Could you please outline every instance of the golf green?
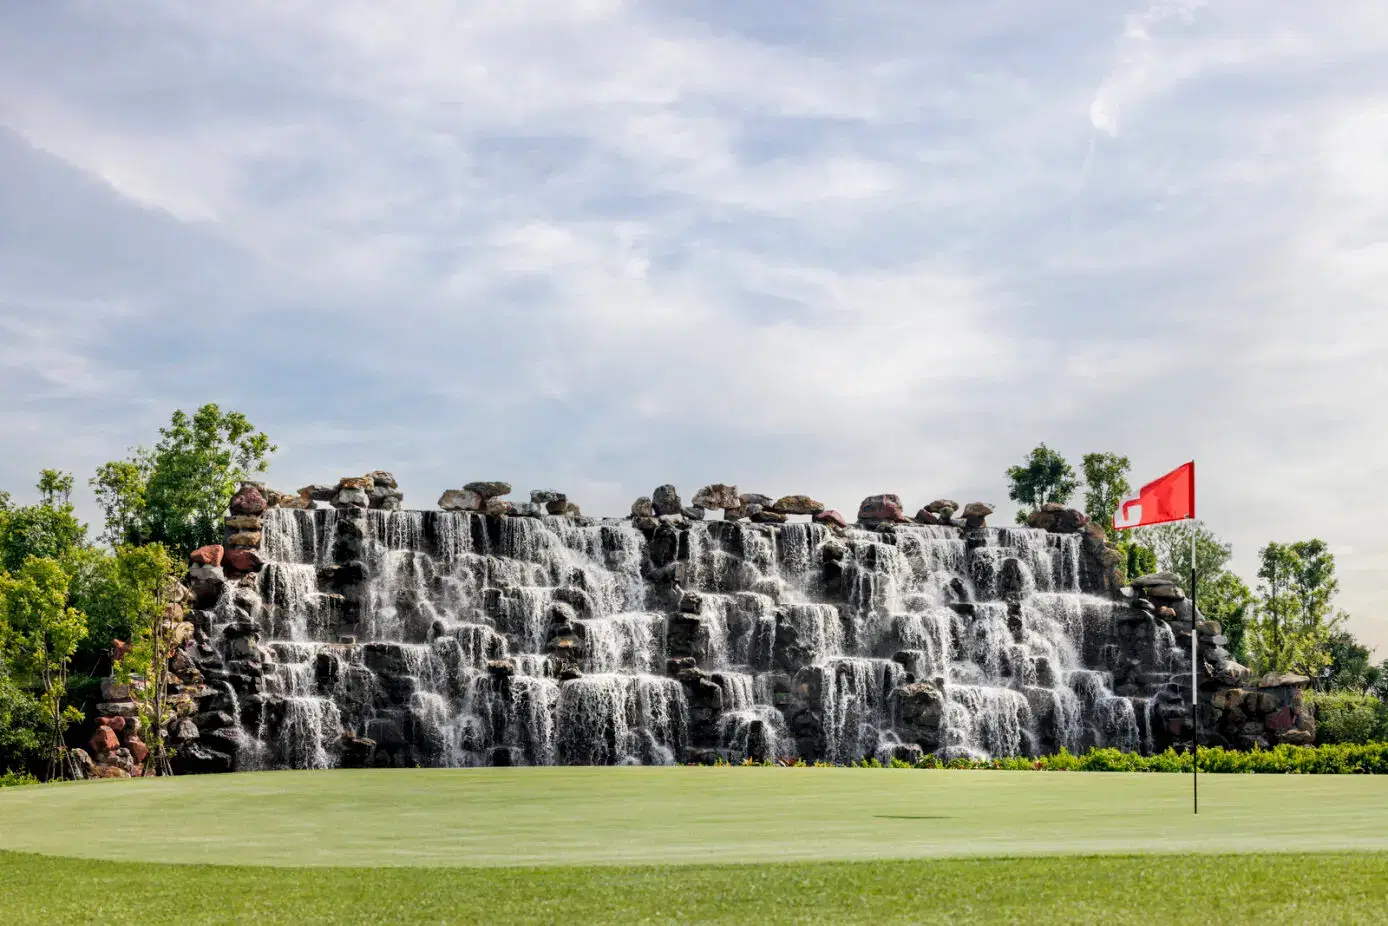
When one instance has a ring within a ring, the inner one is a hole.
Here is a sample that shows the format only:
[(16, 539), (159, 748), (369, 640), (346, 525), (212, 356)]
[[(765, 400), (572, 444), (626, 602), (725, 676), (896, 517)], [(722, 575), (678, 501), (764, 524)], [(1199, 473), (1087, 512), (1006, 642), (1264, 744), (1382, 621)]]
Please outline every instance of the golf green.
[(1178, 775), (844, 769), (695, 768), (676, 767), (283, 772), (70, 784), (0, 790), (0, 850), (127, 861), (133, 845), (144, 862), (305, 867), (404, 866), (457, 867), (717, 864), (1076, 854), (1333, 852), (1388, 850), (1388, 778), (1365, 776), (1202, 776), (1200, 815), (1190, 813), (1190, 777)]

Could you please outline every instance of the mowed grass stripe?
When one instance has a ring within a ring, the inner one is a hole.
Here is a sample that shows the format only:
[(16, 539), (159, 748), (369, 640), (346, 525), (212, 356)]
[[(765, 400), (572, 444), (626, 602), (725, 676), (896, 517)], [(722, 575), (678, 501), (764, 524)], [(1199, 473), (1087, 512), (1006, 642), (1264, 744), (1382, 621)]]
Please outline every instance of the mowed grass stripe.
[(0, 922), (14, 925), (63, 923), (220, 924), (415, 923), (696, 922), (707, 923), (982, 923), (1155, 924), (1382, 923), (1388, 900), (1388, 854), (1062, 857), (976, 860), (941, 859), (847, 863), (801, 863), (722, 866), (459, 869), (417, 868), (260, 868), (123, 863), (0, 853)]
[(0, 849), (89, 858), (128, 859), (134, 845), (144, 860), (159, 862), (305, 866), (435, 866), (462, 867), (727, 863), (1060, 854), (1388, 850), (1388, 778), (1363, 776), (1203, 776), (1200, 817), (1190, 815), (1189, 777), (1176, 775), (833, 769), (682, 768), (516, 769), (284, 772), (71, 784), (0, 791)]

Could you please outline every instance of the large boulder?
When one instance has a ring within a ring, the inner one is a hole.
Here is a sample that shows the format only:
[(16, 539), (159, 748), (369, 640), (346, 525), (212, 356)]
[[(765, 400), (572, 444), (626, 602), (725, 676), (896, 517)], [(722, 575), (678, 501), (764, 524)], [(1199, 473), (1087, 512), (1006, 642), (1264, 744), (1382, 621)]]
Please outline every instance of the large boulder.
[(710, 484), (700, 489), (694, 496), (692, 500), (692, 505), (708, 509), (722, 509), (737, 508), (741, 505), (737, 486), (722, 484)]
[(774, 512), (787, 515), (813, 515), (825, 510), (826, 505), (806, 495), (788, 495), (778, 499), (768, 508)]
[(812, 516), (812, 520), (816, 523), (823, 524), (832, 527), (842, 529), (848, 527), (847, 522), (843, 515), (838, 511), (833, 509), (827, 509)]
[(394, 490), (399, 489), (398, 484), (393, 474), (385, 471), (375, 471), (368, 474), (366, 478), (371, 479), (373, 487)]
[(960, 507), (958, 503), (953, 500), (941, 498), (933, 501), (925, 506), (925, 510), (935, 515), (944, 519), (950, 518)]
[(633, 519), (642, 518), (649, 519), (654, 518), (656, 513), (651, 498), (643, 496), (635, 500), (630, 507), (630, 514)]
[(858, 513), (858, 521), (863, 522), (898, 522), (906, 520), (899, 495), (891, 494), (880, 494), (866, 497), (862, 500)]
[(657, 516), (681, 515), (683, 505), (675, 486), (668, 484), (664, 484), (655, 489), (651, 497), (652, 505)]
[(247, 515), (233, 515), (224, 519), (224, 524), (228, 531), (261, 531), (263, 526), (263, 518), (259, 516)]
[(301, 488), (298, 492), (299, 496), (308, 498), (314, 502), (330, 502), (336, 495), (338, 490), (336, 486), (321, 484), (313, 484)]
[(1032, 512), (1027, 519), (1027, 526), (1048, 531), (1052, 533), (1076, 533), (1086, 528), (1092, 522), (1085, 513), (1058, 503), (1051, 502)]
[(938, 688), (930, 682), (916, 682), (900, 686), (891, 692), (890, 703), (894, 725), (905, 741), (917, 744), (926, 752), (931, 752), (939, 748), (943, 740), (942, 731), (945, 709), (945, 698)]
[(368, 489), (354, 486), (348, 486), (339, 490), (332, 500), (332, 507), (339, 509), (368, 509), (372, 505)]
[(115, 731), (108, 727), (98, 727), (89, 743), (91, 753), (98, 756), (113, 752), (119, 747), (119, 741)]
[(483, 511), (489, 517), (505, 517), (511, 515), (514, 511), (514, 505), (510, 502), (504, 499), (497, 497), (491, 497), (486, 500)]
[(209, 608), (216, 603), (226, 583), (226, 577), (221, 566), (201, 565), (192, 565), (188, 571), (186, 584), (193, 594), (196, 604), (202, 608)]
[(485, 498), (474, 490), (466, 489), (452, 489), (444, 491), (438, 502), (438, 507), (445, 511), (456, 512), (470, 512), (481, 511), (485, 504)]
[(230, 548), (260, 548), (263, 534), (259, 531), (239, 531), (228, 534), (226, 546)]
[(474, 492), (484, 499), (496, 498), (510, 494), (513, 489), (510, 483), (499, 481), (474, 481), (465, 485), (464, 489)]
[(259, 551), (253, 548), (231, 549), (225, 556), (223, 566), (228, 574), (239, 576), (259, 572), (263, 566), (263, 559)]
[(965, 506), (963, 513), (966, 518), (985, 518), (992, 514), (995, 509), (993, 505), (983, 502), (971, 502)]
[(225, 550), (223, 546), (219, 544), (201, 546), (189, 555), (190, 564), (216, 567), (221, 566)]
[(1282, 687), (1290, 687), (1303, 688), (1309, 685), (1310, 679), (1306, 676), (1293, 673), (1286, 673), (1273, 672), (1263, 675), (1258, 681), (1258, 688), (1263, 689)]
[(268, 504), (263, 493), (256, 486), (244, 483), (231, 500), (229, 507), (232, 515), (261, 515), (267, 510)]

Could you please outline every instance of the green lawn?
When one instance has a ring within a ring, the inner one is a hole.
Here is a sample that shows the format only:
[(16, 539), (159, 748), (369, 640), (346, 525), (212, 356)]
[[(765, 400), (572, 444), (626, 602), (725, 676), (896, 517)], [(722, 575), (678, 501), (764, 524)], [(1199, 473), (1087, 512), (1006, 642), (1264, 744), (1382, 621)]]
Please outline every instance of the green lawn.
[(1381, 922), (1388, 905), (1388, 776), (1203, 776), (1201, 813), (1191, 817), (1188, 776), (843, 769), (567, 768), (273, 773), (85, 783), (0, 790), (0, 905), (0, 922), (294, 922), (816, 921), (1220, 922)]

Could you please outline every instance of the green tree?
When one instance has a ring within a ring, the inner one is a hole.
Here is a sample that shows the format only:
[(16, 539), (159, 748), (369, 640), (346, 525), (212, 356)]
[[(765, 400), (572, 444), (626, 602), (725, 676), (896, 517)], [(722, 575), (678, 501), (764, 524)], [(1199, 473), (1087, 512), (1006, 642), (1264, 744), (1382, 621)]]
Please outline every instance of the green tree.
[(70, 498), (72, 476), (52, 470), (43, 470), (38, 485), (41, 500), (35, 505), (15, 507), (11, 505), (0, 512), (0, 571), (16, 572), (28, 557), (35, 556), (64, 561), (86, 543), (86, 526), (76, 518)]
[(1128, 457), (1106, 452), (1085, 454), (1082, 463), (1085, 485), (1085, 513), (1094, 521), (1103, 525), (1106, 531), (1112, 532), (1113, 517), (1120, 503), (1132, 490), (1126, 476), (1131, 466)]
[(1270, 543), (1259, 553), (1259, 599), (1255, 617), (1248, 625), (1248, 650), (1259, 671), (1296, 671), (1320, 682), (1322, 674), (1331, 664), (1331, 637), (1347, 617), (1342, 613), (1331, 615), (1331, 602), (1339, 584), (1334, 574), (1334, 559), (1323, 540), (1315, 539), (1290, 544)]
[(1130, 581), (1141, 576), (1152, 574), (1159, 570), (1158, 559), (1155, 551), (1144, 545), (1138, 540), (1132, 537), (1130, 531), (1122, 533), (1115, 546), (1122, 559), (1121, 563), (1124, 581)]
[(1246, 629), (1248, 620), (1256, 605), (1256, 599), (1252, 591), (1242, 579), (1231, 571), (1223, 570), (1208, 579), (1200, 579), (1197, 593), (1199, 609), (1206, 618), (1218, 622), (1228, 642), (1226, 647), (1234, 659), (1241, 664), (1247, 664)]
[(1079, 487), (1073, 469), (1063, 457), (1043, 443), (1031, 451), (1025, 465), (1013, 466), (1006, 471), (1010, 482), (1009, 497), (1023, 506), (1024, 510), (1017, 512), (1017, 523), (1024, 523), (1030, 513), (1051, 502), (1065, 504)]
[(1372, 694), (1375, 689), (1382, 669), (1372, 663), (1370, 650), (1360, 644), (1348, 630), (1338, 629), (1329, 635), (1327, 648), (1330, 658), (1330, 674), (1327, 686), (1330, 690), (1344, 690), (1359, 694)]
[(177, 410), (152, 450), (137, 448), (128, 460), (111, 462), (101, 467), (91, 482), (105, 514), (105, 538), (114, 545), (164, 544), (181, 557), (199, 546), (220, 541), (223, 515), (240, 481), (265, 471), (268, 458), (277, 448), (239, 412), (224, 412), (215, 404), (205, 404), (191, 416)]
[(68, 579), (60, 564), (53, 559), (29, 556), (16, 573), (0, 576), (0, 635), (4, 638), (5, 661), (14, 666), (17, 672), (39, 682), (42, 688), (41, 704), (47, 728), (48, 774), (50, 778), (70, 775), (71, 767), (63, 741), (63, 734), (69, 724), (82, 718), (79, 712), (64, 709), (69, 663), (79, 643), (87, 632), (85, 615), (68, 605)]

